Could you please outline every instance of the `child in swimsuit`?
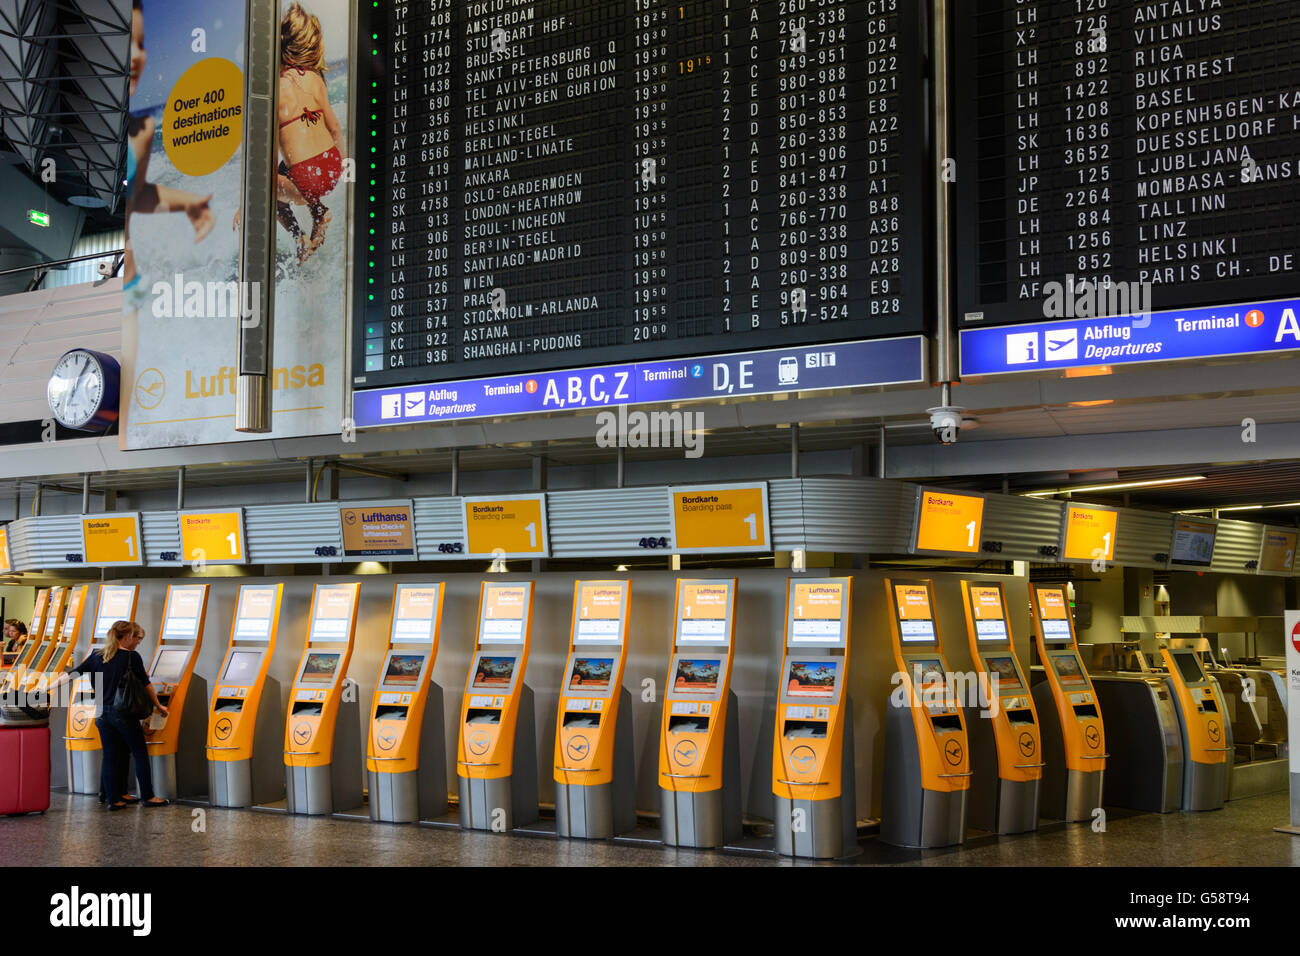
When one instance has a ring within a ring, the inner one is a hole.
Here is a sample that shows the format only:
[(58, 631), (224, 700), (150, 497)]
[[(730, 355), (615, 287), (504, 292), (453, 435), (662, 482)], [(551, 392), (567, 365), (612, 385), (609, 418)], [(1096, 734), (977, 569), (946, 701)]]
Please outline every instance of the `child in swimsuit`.
[[(340, 124), (332, 108), (324, 79), (325, 63), (320, 18), (308, 14), (296, 0), (287, 9), (281, 24), (281, 64), (278, 111), (280, 151), (282, 155), (277, 184), (277, 219), (297, 241), (299, 265), (306, 261), (323, 242), (332, 215), (322, 200), (334, 189), (342, 175), (345, 146)], [(304, 236), (292, 205), (306, 205), (312, 218), (310, 237)]]

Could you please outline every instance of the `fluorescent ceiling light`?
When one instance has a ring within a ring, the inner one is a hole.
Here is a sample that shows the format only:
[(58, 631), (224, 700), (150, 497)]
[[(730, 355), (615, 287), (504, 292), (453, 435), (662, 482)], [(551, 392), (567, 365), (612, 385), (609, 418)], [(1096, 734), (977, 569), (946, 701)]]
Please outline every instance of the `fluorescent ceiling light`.
[(1205, 476), (1196, 475), (1162, 479), (1104, 484), (1071, 486), (1021, 494), (1026, 497), (1043, 497), (1066, 493), (1094, 492), (1171, 485), (1205, 480)]
[(1217, 509), (1220, 513), (1227, 512), (1245, 511), (1271, 509), (1288, 508), (1300, 508), (1300, 501), (1289, 502), (1270, 504), (1262, 504), (1222, 507)]

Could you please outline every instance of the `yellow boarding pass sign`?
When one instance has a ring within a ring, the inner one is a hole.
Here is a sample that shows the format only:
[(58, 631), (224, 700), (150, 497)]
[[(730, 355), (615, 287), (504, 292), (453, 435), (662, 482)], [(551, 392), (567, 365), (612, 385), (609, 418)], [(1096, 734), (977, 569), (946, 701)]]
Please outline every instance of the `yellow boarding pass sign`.
[(490, 498), (464, 498), (463, 510), (467, 549), (469, 557), (500, 558), (549, 557), (549, 542), (544, 494), (531, 495)]
[(1115, 551), (1115, 536), (1118, 512), (1112, 509), (1067, 505), (1065, 537), (1062, 556), (1065, 561), (1091, 561), (1100, 559), (1108, 562), (1113, 560)]
[(672, 489), (673, 551), (683, 553), (767, 552), (771, 550), (767, 484), (763, 483), (749, 486), (698, 486)]
[(0, 528), (0, 573), (7, 573), (13, 570), (7, 537), (7, 528)]
[(915, 551), (978, 553), (981, 547), (982, 520), (984, 504), (984, 498), (922, 489), (917, 524)]
[(243, 513), (240, 509), (226, 512), (181, 512), (178, 517), (180, 528), (181, 558), (185, 563), (228, 564), (241, 564), (247, 561), (243, 524)]
[(81, 520), (84, 562), (89, 565), (104, 567), (111, 566), (141, 566), (144, 562), (143, 558), (139, 513), (85, 516)]

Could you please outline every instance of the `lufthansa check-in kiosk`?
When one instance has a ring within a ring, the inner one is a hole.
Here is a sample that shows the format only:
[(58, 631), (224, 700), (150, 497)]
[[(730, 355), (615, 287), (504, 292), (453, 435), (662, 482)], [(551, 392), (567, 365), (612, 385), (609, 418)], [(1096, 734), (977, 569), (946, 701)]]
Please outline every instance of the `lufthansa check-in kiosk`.
[(229, 645), (217, 678), (208, 717), (207, 746), (210, 803), (219, 807), (241, 807), (270, 803), (284, 795), (284, 773), (280, 744), (284, 730), (283, 711), (279, 683), (267, 674), (270, 660), (275, 648), (283, 584), (240, 586)]
[[(101, 742), (95, 722), (96, 707), (94, 675), (77, 675), (71, 686), (64, 739), (69, 792), (81, 794), (97, 794), (100, 790), (102, 757)], [(91, 639), (80, 658), (104, 646), (109, 628), (118, 620), (135, 620), (139, 588), (134, 585), (100, 585)]]
[(1038, 650), (1047, 680), (1034, 685), (1033, 695), (1041, 723), (1045, 766), (1043, 780), (1042, 811), (1045, 817), (1070, 822), (1088, 820), (1102, 804), (1102, 785), (1107, 756), (1104, 729), (1096, 694), (1079, 654), (1064, 586), (1030, 584), (1030, 597)]
[(67, 609), (70, 587), (55, 587), (50, 590), (49, 609), (46, 615), (44, 629), (33, 653), (26, 661), (24, 674), (15, 686), (24, 693), (31, 694), (43, 685), (43, 675), (60, 647), (62, 627)]
[[(1041, 737), (1029, 683), (1015, 653), (1003, 585), (999, 582), (973, 583), (963, 580), (961, 586), (971, 656), (990, 690), (981, 706), (967, 709), (972, 769), (969, 820), (977, 828), (1002, 834), (1029, 832), (1037, 828), (1042, 768)], [(978, 715), (982, 708), (989, 714), (986, 720)]]
[(362, 805), (361, 775), (360, 712), (354, 685), (351, 693), (343, 692), (354, 641), (360, 583), (314, 585), (307, 640), (290, 695), (290, 710), (286, 720), (283, 751), (286, 787), (286, 808), (289, 813), (325, 814)]
[(476, 644), (462, 702), (457, 764), (460, 823), (467, 829), (506, 831), (538, 820), (538, 770), (533, 691), (525, 682), (531, 635), (534, 582), (512, 583), (481, 583)]
[(61, 613), (65, 588), (57, 587), (39, 591), (27, 640), (21, 649), (16, 662), (7, 675), (4, 687), (6, 693), (26, 690), (30, 682), (34, 680), (38, 661), (48, 655), (53, 646), (55, 630)]
[(785, 642), (777, 707), (773, 757), (774, 829), (777, 852), (794, 857), (831, 858), (847, 856), (856, 848), (856, 800), (852, 702), (846, 691), (849, 657), (849, 622), (851, 618), (851, 578), (787, 582)]
[(370, 817), (372, 821), (402, 823), (433, 819), (447, 813), (447, 784), (442, 689), (430, 680), (438, 650), (444, 584), (398, 584), (394, 589), (388, 645), (377, 677), (366, 758)]
[(554, 772), (557, 833), (562, 836), (605, 840), (635, 827), (635, 776), (630, 693), (621, 685), (627, 652), (630, 581), (575, 581), (569, 654), (559, 696), (554, 761)]
[(148, 669), (152, 685), (161, 703), (170, 710), (166, 717), (155, 711), (145, 723), (145, 736), (154, 788), (158, 796), (169, 799), (202, 795), (207, 780), (207, 764), (204, 748), (207, 685), (203, 678), (192, 671), (202, 645), (209, 585), (169, 585), (158, 645)]
[[(55, 647), (32, 688), (36, 693), (47, 694), (54, 681), (72, 665), (89, 585), (83, 585), (69, 588), (64, 612), (56, 634)], [(51, 732), (51, 789), (65, 789), (68, 784), (65, 740), (61, 729), (66, 726), (67, 708), (60, 699), (52, 699), (48, 701)]]
[(1184, 755), (1182, 809), (1190, 811), (1214, 810), (1222, 808), (1226, 795), (1228, 761), (1233, 748), (1229, 740), (1223, 699), (1215, 682), (1209, 679), (1194, 649), (1163, 647), (1161, 653), (1168, 674), (1167, 681), (1176, 701)]
[(740, 763), (736, 698), (730, 689), (734, 644), (737, 579), (677, 580), (674, 640), (663, 704), (659, 764), (662, 839), (666, 845), (692, 847), (717, 847), (740, 838), (742, 830), (740, 798)]
[(3, 666), (8, 669), (0, 680), (0, 693), (8, 690), (21, 669), (20, 664), (35, 649), (39, 636), (43, 631), (50, 593), (50, 589), (45, 588), (36, 590), (32, 615), (28, 627), (27, 638), (12, 651), (3, 654)]
[(967, 734), (963, 713), (948, 682), (949, 669), (942, 651), (935, 613), (933, 588), (931, 580), (890, 580), (885, 578), (892, 641), (899, 678), (887, 708), (881, 839), (893, 845), (924, 848), (958, 844), (965, 839), (968, 795), (971, 775)]

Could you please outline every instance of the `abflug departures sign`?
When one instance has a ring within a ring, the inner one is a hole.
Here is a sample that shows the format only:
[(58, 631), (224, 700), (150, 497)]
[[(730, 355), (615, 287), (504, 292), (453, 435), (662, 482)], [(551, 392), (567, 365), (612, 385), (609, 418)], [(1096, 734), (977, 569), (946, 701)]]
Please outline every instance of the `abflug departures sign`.
[(1123, 314), (1274, 300), (1294, 295), (1300, 256), (1300, 72), (1294, 65), (1293, 46), (1300, 38), (1300, 4), (1285, 0), (964, 0), (956, 5), (956, 103), (958, 183), (959, 314), (966, 326), (1091, 317), (1103, 313), (1085, 302), (1090, 314), (1048, 305), (1052, 282), (1063, 290), (1087, 291), (1083, 283), (1149, 283), (1150, 303), (1105, 314)]
[(369, 182), (357, 236), (358, 275), (353, 378), (359, 403), (368, 389), (519, 373), (856, 340), (923, 330), (925, 154), (920, 3), (902, 0), (729, 0), (623, 0), (525, 3), (398, 0), (361, 7), (361, 89), (369, 91), (357, 149)]

